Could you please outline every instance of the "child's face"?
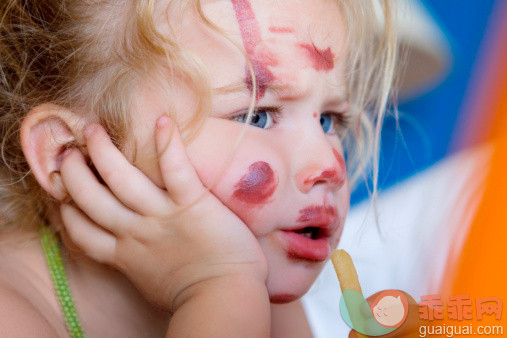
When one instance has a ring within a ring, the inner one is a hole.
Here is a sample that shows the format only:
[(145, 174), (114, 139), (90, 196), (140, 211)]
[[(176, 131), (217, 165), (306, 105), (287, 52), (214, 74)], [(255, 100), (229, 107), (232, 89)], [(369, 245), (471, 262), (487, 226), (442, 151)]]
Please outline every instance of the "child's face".
[[(333, 116), (347, 110), (346, 90), (343, 84), (345, 28), (335, 1), (224, 0), (203, 2), (203, 9), (208, 18), (248, 52), (255, 70), (259, 87), (257, 106), (260, 110), (235, 151), (234, 146), (245, 124), (234, 120), (247, 112), (252, 96), (245, 58), (237, 48), (224, 38), (204, 25), (198, 15), (169, 10), (168, 18), (182, 46), (200, 58), (209, 71), (213, 92), (211, 112), (198, 136), (187, 148), (188, 154), (204, 185), (209, 186), (220, 177), (212, 192), (244, 221), (259, 241), (269, 262), (268, 290), (273, 302), (287, 302), (301, 297), (315, 280), (330, 252), (338, 244), (349, 204), (349, 190), (340, 140), (332, 131), (332, 123), (338, 129), (343, 128)], [(136, 94), (138, 115), (134, 117), (138, 157), (141, 169), (162, 188), (163, 183), (155, 160), (144, 164), (142, 159), (154, 156), (155, 148), (153, 137), (155, 119), (168, 110), (180, 124), (193, 115), (197, 102), (195, 94), (182, 83), (170, 89), (170, 98), (147, 81)], [(221, 171), (233, 151), (234, 155), (225, 170)], [(167, 25), (161, 21), (160, 30), (167, 29)], [(167, 4), (160, 2), (157, 6), (162, 10)], [(168, 99), (171, 103), (171, 109), (166, 105)]]

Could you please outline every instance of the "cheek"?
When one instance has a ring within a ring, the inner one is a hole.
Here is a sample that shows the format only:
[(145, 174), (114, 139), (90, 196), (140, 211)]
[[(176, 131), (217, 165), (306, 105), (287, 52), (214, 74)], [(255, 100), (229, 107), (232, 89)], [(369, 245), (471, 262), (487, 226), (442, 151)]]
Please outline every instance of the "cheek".
[[(268, 162), (262, 161), (257, 161), (258, 157), (254, 159), (236, 160), (220, 177), (216, 185), (211, 188), (211, 192), (227, 207), (239, 217), (250, 229), (254, 235), (259, 236), (266, 232), (271, 223), (272, 210), (269, 206), (277, 202), (277, 194), (279, 186), (279, 177), (277, 172)], [(203, 177), (209, 175), (204, 172)]]
[(212, 191), (224, 202), (237, 203), (253, 206), (260, 206), (269, 202), (278, 186), (278, 174), (271, 162), (273, 157), (263, 139), (255, 136), (254, 132), (250, 131), (245, 136), (236, 150), (234, 146), (241, 133), (243, 125), (232, 123), (228, 121), (209, 119), (197, 137), (187, 148), (187, 152), (192, 163), (201, 180), (206, 187), (212, 187)]
[(253, 130), (246, 133), (238, 148), (234, 150), (234, 145), (241, 132), (242, 125), (218, 120), (207, 123), (197, 138), (187, 149), (188, 154), (195, 169), (203, 184), (208, 187), (219, 200), (236, 214), (247, 224), (254, 233), (262, 232), (262, 225), (259, 229), (259, 223), (266, 223), (270, 216), (268, 205), (276, 202), (280, 183), (279, 179), (284, 176), (281, 171), (284, 167), (277, 152), (269, 147), (269, 142), (263, 138), (262, 133), (257, 133)]
[[(277, 171), (267, 161), (259, 161), (262, 156), (255, 156), (250, 152), (251, 157), (243, 155), (234, 158), (225, 171), (221, 171), (223, 167), (213, 163), (217, 159), (208, 157), (210, 162), (207, 166), (196, 165), (196, 170), (204, 185), (211, 188), (211, 192), (248, 224), (252, 223), (257, 213), (265, 206), (274, 202), (277, 189), (279, 185), (279, 176)], [(205, 158), (204, 155), (201, 160)]]

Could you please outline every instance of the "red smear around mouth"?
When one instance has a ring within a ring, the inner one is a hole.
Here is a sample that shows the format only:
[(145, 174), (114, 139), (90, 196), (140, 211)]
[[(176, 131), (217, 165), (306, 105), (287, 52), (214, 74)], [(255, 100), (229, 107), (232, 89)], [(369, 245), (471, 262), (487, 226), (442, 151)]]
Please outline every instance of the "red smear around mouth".
[(274, 172), (268, 163), (261, 161), (252, 164), (249, 168), (249, 172), (241, 178), (239, 182), (235, 186), (235, 190), (233, 196), (236, 199), (251, 204), (264, 205), (275, 191), (278, 185), (278, 180)]
[(310, 206), (299, 211), (300, 216), (297, 220), (297, 222), (302, 222), (302, 223), (310, 221), (319, 219), (326, 216), (332, 218), (337, 218), (337, 213), (336, 209), (330, 206)]
[(274, 26), (270, 26), (269, 29), (270, 32), (277, 33), (292, 33), (294, 32), (294, 28), (290, 27), (284, 27)]
[[(264, 97), (267, 87), (275, 79), (272, 73), (268, 68), (268, 64), (262, 57), (258, 57), (255, 52), (256, 48), (262, 41), (261, 32), (253, 10), (249, 1), (247, 0), (231, 0), (241, 32), (243, 42), (247, 53), (250, 58), (257, 82), (257, 95), (256, 99), (259, 100)], [(250, 91), (253, 91), (253, 82), (250, 69), (247, 65), (246, 70), (246, 77), (245, 81)]]
[(317, 71), (323, 71), (328, 72), (334, 68), (334, 55), (329, 46), (326, 50), (317, 48), (313, 43), (311, 44), (298, 44), (304, 50), (307, 57), (312, 63), (312, 67)]

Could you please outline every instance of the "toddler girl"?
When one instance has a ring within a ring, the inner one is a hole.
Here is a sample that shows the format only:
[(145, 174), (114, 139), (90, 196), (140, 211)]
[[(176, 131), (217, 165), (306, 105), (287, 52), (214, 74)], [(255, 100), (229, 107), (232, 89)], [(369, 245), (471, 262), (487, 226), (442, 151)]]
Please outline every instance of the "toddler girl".
[[(0, 274), (0, 327), (7, 336), (174, 336), (226, 336), (240, 337), (312, 335), (298, 299), (309, 289), (340, 238), (349, 203), (349, 181), (354, 181), (375, 149), (392, 78), (395, 48), (388, 1), (359, 0), (238, 0), (208, 1), (152, 0), (123, 2), (103, 0), (5, 0), (1, 5), (0, 47), (2, 156)], [(375, 19), (375, 5), (385, 14), (381, 23)], [(348, 176), (343, 151), (347, 150)]]

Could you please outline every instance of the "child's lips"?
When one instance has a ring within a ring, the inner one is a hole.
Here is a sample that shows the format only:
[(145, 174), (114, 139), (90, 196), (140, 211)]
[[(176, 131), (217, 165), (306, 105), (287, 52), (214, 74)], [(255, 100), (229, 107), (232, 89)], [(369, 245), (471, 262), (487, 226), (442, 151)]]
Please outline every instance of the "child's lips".
[(331, 246), (329, 242), (328, 238), (322, 238), (314, 239), (306, 237), (305, 236), (294, 231), (281, 231), (281, 238), (289, 258), (293, 258), (319, 262), (324, 261), (328, 258), (331, 250)]
[(296, 258), (314, 261), (323, 261), (328, 258), (334, 241), (333, 238), (340, 227), (337, 208), (329, 206), (319, 206), (315, 205), (300, 210), (300, 216), (297, 221), (299, 225), (289, 228), (282, 229), (281, 236), (284, 248), (287, 252), (290, 258)]
[(314, 205), (301, 209), (299, 212), (299, 217), (297, 220), (298, 223), (307, 224), (322, 224), (325, 228), (336, 222), (338, 215), (337, 208), (332, 206), (326, 205)]

